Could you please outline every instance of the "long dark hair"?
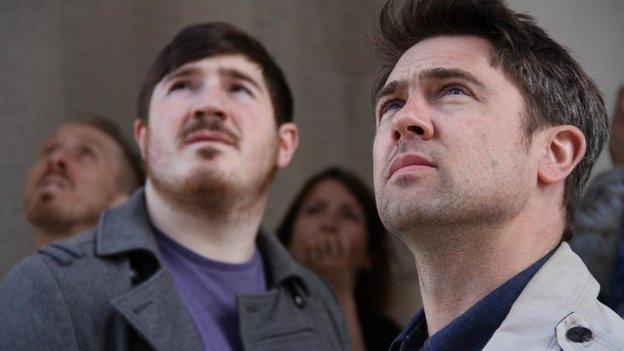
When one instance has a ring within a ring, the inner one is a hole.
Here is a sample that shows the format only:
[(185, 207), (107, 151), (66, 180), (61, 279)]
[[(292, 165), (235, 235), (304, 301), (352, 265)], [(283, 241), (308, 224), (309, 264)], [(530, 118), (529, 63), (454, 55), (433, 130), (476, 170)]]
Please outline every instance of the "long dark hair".
[(371, 261), (371, 268), (361, 270), (357, 279), (354, 293), (359, 308), (370, 311), (379, 312), (387, 305), (390, 292), (390, 275), (388, 235), (378, 215), (374, 198), (368, 186), (354, 174), (338, 167), (330, 167), (311, 177), (304, 185), (302, 189), (296, 197), (282, 222), (277, 229), (277, 236), (287, 248), (290, 244), (293, 234), (293, 227), (302, 205), (317, 185), (326, 180), (336, 180), (346, 187), (363, 208), (366, 220), (368, 248), (368, 255)]

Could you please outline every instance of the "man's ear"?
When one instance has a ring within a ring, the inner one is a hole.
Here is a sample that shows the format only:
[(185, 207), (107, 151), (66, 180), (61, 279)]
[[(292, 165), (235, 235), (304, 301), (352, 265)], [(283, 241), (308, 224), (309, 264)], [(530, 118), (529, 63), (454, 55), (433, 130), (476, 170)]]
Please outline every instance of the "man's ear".
[(277, 167), (280, 169), (284, 168), (290, 163), (295, 152), (298, 146), (299, 139), (299, 135), (297, 126), (291, 122), (287, 122), (289, 123), (284, 123), (278, 127), (278, 146)]
[(586, 150), (586, 140), (584, 134), (576, 127), (569, 125), (558, 125), (544, 130), (545, 144), (543, 155), (539, 161), (538, 170), (538, 176), (539, 180), (545, 183), (555, 183), (563, 181), (573, 171), (584, 155)]
[(134, 138), (139, 148), (142, 158), (145, 159), (146, 153), (145, 154), (147, 138), (146, 140), (147, 128), (147, 123), (138, 117), (134, 122), (133, 129)]

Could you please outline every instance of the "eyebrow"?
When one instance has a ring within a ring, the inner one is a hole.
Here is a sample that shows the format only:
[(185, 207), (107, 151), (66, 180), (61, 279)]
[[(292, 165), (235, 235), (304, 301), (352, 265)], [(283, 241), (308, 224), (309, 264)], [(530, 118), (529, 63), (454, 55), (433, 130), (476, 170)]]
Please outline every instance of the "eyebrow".
[(393, 95), (399, 90), (406, 87), (408, 85), (406, 81), (401, 81), (395, 80), (386, 84), (379, 90), (375, 96), (375, 105), (377, 105), (380, 100), (385, 97), (391, 95)]
[[(488, 90), (486, 86), (475, 76), (469, 72), (458, 68), (431, 68), (419, 72), (418, 77), (419, 81), (434, 79), (434, 80), (457, 79), (463, 80), (474, 85), (483, 90)], [(399, 90), (408, 86), (407, 80), (395, 80), (387, 83), (375, 96), (375, 106), (384, 97), (395, 94), (397, 90)]]
[(469, 72), (462, 69), (456, 68), (431, 68), (423, 71), (419, 73), (419, 80), (436, 79), (440, 80), (449, 79), (458, 79), (463, 80), (476, 86), (483, 90), (487, 90), (487, 88), (476, 76)]
[[(233, 68), (219, 68), (218, 73), (225, 76), (239, 80), (245, 81), (253, 85), (256, 89), (261, 90), (259, 83), (249, 75), (237, 69)], [(165, 77), (165, 81), (170, 81), (177, 78), (199, 74), (201, 73), (201, 69), (194, 67), (186, 67), (174, 71)]]
[(194, 75), (199, 73), (200, 71), (198, 68), (194, 67), (184, 67), (176, 70), (175, 70), (164, 77), (164, 81), (168, 81), (181, 77)]
[(261, 90), (262, 90), (259, 83), (253, 78), (249, 75), (239, 70), (232, 68), (220, 68), (218, 71), (219, 73), (230, 77), (236, 79), (240, 80), (245, 81), (253, 85), (256, 89)]

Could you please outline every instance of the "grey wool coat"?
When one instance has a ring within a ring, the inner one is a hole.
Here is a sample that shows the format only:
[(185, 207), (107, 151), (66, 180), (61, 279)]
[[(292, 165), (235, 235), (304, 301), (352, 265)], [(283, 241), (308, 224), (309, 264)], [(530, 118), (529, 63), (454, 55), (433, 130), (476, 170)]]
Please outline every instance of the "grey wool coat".
[[(202, 350), (202, 346), (191, 319), (175, 288), (171, 277), (161, 264), (160, 256), (147, 215), (143, 191), (139, 189), (128, 203), (119, 208), (104, 212), (98, 227), (78, 236), (45, 247), (13, 268), (0, 286), (0, 350), (198, 350)], [(265, 294), (237, 296), (241, 336), (245, 350), (348, 350), (347, 326), (336, 299), (326, 284), (310, 272), (296, 264), (273, 235), (260, 230), (257, 243), (265, 261), (269, 289)]]

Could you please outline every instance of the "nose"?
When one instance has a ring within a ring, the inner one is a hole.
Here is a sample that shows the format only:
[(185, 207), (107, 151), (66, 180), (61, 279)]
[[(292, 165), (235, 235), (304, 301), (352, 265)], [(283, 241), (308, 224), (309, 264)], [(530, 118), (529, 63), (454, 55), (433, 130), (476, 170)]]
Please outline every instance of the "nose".
[(434, 127), (425, 102), (420, 102), (416, 99), (412, 99), (407, 101), (403, 107), (399, 110), (393, 120), (393, 138), (396, 143), (402, 138), (410, 139), (413, 138), (419, 138), (422, 140), (428, 140), (432, 138), (434, 134)]
[(192, 117), (197, 118), (215, 117), (222, 120), (226, 118), (225, 97), (218, 87), (206, 87), (202, 93), (197, 96), (192, 108)]
[(321, 227), (322, 231), (326, 232), (333, 233), (337, 232), (337, 222), (338, 222), (336, 214), (331, 212), (326, 212), (323, 216), (321, 224)]
[(60, 148), (59, 148), (47, 155), (47, 162), (49, 166), (52, 170), (59, 171), (65, 171), (67, 167), (68, 160), (68, 156), (66, 151)]

